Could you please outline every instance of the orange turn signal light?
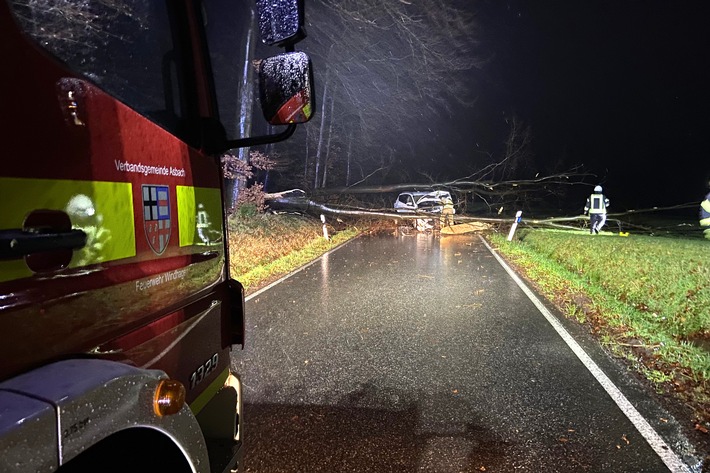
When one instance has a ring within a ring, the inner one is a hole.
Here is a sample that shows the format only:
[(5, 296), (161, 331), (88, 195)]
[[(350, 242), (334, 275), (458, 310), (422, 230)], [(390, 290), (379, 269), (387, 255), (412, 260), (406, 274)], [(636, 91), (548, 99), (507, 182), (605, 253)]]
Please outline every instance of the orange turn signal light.
[(155, 391), (153, 403), (154, 411), (158, 416), (172, 415), (178, 413), (182, 408), (185, 403), (186, 391), (182, 383), (169, 379), (165, 379), (160, 381)]

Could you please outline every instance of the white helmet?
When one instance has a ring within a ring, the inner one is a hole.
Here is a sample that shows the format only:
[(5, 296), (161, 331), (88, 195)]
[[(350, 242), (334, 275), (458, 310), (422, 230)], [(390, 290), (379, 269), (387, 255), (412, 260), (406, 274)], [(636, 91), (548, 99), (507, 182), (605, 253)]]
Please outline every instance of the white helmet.
[(596, 185), (598, 186), (595, 186), (594, 191), (596, 193), (601, 193), (602, 191), (602, 187), (600, 185)]
[(95, 209), (94, 204), (91, 198), (83, 194), (78, 194), (73, 196), (72, 196), (66, 206), (66, 211), (71, 217), (81, 219), (89, 218), (94, 216), (96, 212)]

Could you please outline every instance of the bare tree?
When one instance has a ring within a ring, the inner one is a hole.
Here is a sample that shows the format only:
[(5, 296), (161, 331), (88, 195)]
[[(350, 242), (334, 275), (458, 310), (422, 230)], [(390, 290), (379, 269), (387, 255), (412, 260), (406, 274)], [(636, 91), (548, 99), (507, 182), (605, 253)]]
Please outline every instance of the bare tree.
[(230, 213), (234, 212), (238, 206), (244, 203), (250, 203), (254, 205), (258, 211), (265, 211), (265, 200), (264, 183), (255, 180), (256, 174), (259, 170), (265, 171), (269, 171), (275, 168), (278, 164), (274, 159), (258, 151), (251, 151), (248, 161), (243, 159), (238, 154), (228, 153), (222, 156), (222, 163), (223, 173), (226, 179), (234, 181), (241, 182), (241, 189), (235, 202), (233, 208), (229, 208)]
[(134, 14), (130, 4), (122, 0), (98, 0), (94, 2), (78, 2), (67, 0), (16, 0), (12, 2), (16, 16), (26, 30), (31, 32), (32, 36), (43, 44), (49, 45), (54, 49), (68, 50), (73, 49), (77, 55), (92, 57), (91, 50), (106, 41), (113, 35), (112, 23), (118, 20), (127, 20), (133, 22), (140, 28), (145, 27), (140, 16)]
[[(351, 150), (341, 157), (350, 160), (350, 174), (344, 172), (342, 185), (357, 167), (377, 182), (384, 174), (371, 172), (381, 166), (384, 143), (391, 147), (385, 153), (401, 157), (410, 155), (410, 149), (404, 142), (424, 138), (410, 131), (425, 120), (450, 119), (453, 114), (452, 103), (462, 107), (473, 106), (476, 97), (471, 91), (472, 72), (485, 62), (475, 54), (478, 30), (475, 17), (449, 0), (423, 0), (415, 2), (383, 2), (379, 0), (315, 0), (309, 4), (307, 28), (310, 34), (305, 47), (317, 65), (316, 87), (321, 87), (319, 113), (311, 127), (319, 127), (318, 140), (313, 143), (315, 161), (304, 165), (314, 187), (322, 186), (327, 141), (333, 147)], [(332, 113), (328, 112), (326, 100), (332, 101)], [(342, 162), (342, 168), (348, 168), (348, 162)], [(327, 182), (337, 184), (332, 177)]]
[(499, 167), (498, 177), (504, 180), (516, 176), (519, 169), (529, 164), (532, 157), (531, 144), (532, 135), (530, 126), (525, 125), (514, 113), (511, 118), (506, 118), (506, 122), (509, 126), (509, 132), (505, 142), (505, 153)]
[[(252, 123), (252, 113), (254, 102), (254, 88), (252, 84), (254, 75), (254, 69), (250, 59), (254, 57), (255, 43), (255, 13), (253, 9), (250, 9), (250, 18), (249, 27), (244, 47), (243, 58), (244, 56), (243, 70), (239, 77), (241, 77), (238, 94), (239, 100), (237, 111), (238, 116), (236, 122), (239, 129), (239, 136), (243, 137), (251, 135)], [(226, 177), (226, 196), (228, 200), (226, 204), (228, 209), (234, 209), (240, 200), (239, 195), (240, 191), (245, 188), (246, 182), (242, 176), (238, 176), (237, 178), (233, 179)], [(236, 158), (248, 166), (250, 157), (249, 148), (240, 148), (237, 153)]]

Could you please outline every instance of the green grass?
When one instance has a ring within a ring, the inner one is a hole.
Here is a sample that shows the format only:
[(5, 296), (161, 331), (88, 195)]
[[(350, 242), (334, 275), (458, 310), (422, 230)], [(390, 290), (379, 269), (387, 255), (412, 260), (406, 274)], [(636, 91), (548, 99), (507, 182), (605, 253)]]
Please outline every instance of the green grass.
[(618, 355), (634, 362), (641, 373), (654, 383), (683, 386), (682, 391), (694, 391), (694, 401), (710, 403), (710, 243), (703, 240), (638, 236), (623, 237), (609, 232), (594, 236), (584, 232), (523, 229), (511, 243), (503, 235), (495, 234), (489, 238), (502, 254), (531, 280), (546, 297), (555, 302), (565, 315), (592, 326), (602, 342)]
[(296, 215), (282, 215), (241, 213), (229, 219), (229, 242), (231, 275), (242, 283), (247, 294), (302, 266), (344, 242), (355, 237), (360, 233), (357, 227), (351, 226), (337, 230), (328, 224), (328, 231), (330, 239), (326, 240), (323, 236), (322, 223), (314, 218)]

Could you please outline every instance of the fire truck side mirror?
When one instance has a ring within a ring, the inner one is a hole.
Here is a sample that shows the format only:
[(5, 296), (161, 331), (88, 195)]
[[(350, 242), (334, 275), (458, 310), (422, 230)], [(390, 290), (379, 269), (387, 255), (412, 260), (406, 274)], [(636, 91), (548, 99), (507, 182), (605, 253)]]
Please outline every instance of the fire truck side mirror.
[(258, 76), (261, 108), (267, 122), (272, 125), (288, 125), (282, 132), (224, 141), (210, 150), (216, 154), (221, 154), (231, 149), (261, 145), (279, 142), (288, 138), (293, 134), (298, 124), (304, 123), (312, 119), (315, 109), (315, 98), (311, 60), (306, 53), (294, 51), (294, 44), (305, 37), (303, 26), (303, 0), (256, 0), (259, 11), (259, 17), (262, 39), (266, 44), (284, 47), (288, 52), (257, 61)]
[(306, 37), (305, 31), (303, 27), (304, 19), (303, 0), (256, 0), (259, 20), (259, 25), (262, 40), (266, 45), (283, 47), (290, 46)]
[(305, 123), (313, 116), (314, 102), (311, 60), (304, 52), (290, 52), (262, 60), (259, 65), (259, 83), (261, 107), (265, 118), (271, 125), (283, 125)]

